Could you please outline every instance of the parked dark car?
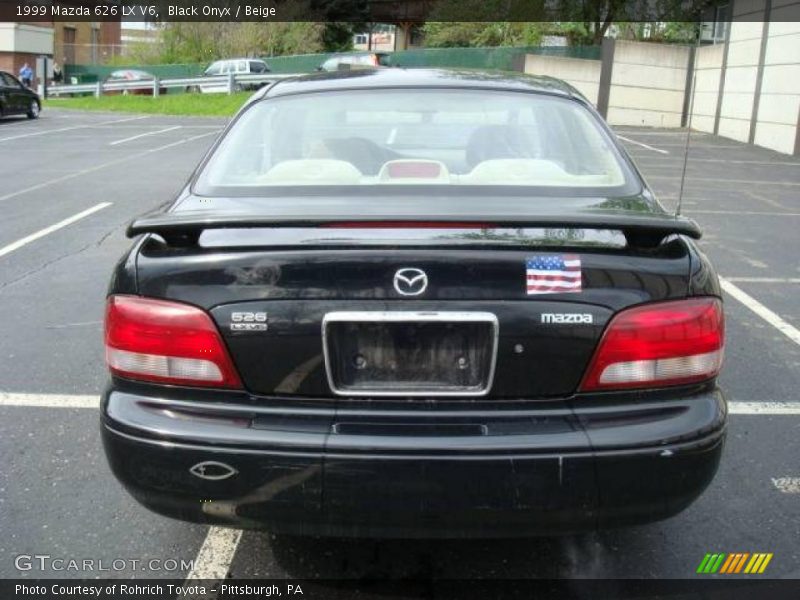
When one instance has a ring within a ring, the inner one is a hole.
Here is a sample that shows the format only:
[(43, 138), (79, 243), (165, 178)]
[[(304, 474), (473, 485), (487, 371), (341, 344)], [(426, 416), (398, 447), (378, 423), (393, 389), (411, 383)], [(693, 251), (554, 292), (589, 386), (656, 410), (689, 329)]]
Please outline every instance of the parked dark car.
[(352, 52), (350, 53), (337, 54), (328, 58), (316, 68), (319, 71), (335, 71), (348, 68), (375, 68), (388, 66), (391, 54), (383, 52)]
[[(153, 74), (144, 71), (131, 69), (115, 70), (104, 80), (104, 84), (128, 82), (141, 84), (141, 87), (118, 89), (110, 89), (104, 90), (104, 95), (145, 95), (152, 96), (155, 77)], [(163, 95), (168, 93), (168, 88), (159, 85), (159, 94)]]
[(41, 102), (38, 94), (21, 83), (18, 79), (8, 72), (0, 71), (0, 117), (14, 115), (26, 115), (31, 119), (37, 119), (41, 110)]
[(285, 80), (257, 94), (237, 115), (169, 209), (134, 220), (127, 232), (136, 241), (114, 271), (107, 301), (105, 344), (111, 380), (102, 402), (102, 434), (110, 468), (136, 499), (156, 512), (185, 520), (300, 534), (406, 537), (499, 537), (587, 530), (664, 519), (688, 507), (710, 483), (719, 465), (726, 428), (726, 401), (715, 383), (722, 363), (724, 324), (720, 287), (713, 267), (692, 240), (702, 235), (695, 221), (666, 213), (602, 118), (574, 88), (549, 78), (458, 71), (386, 69), (320, 74)]

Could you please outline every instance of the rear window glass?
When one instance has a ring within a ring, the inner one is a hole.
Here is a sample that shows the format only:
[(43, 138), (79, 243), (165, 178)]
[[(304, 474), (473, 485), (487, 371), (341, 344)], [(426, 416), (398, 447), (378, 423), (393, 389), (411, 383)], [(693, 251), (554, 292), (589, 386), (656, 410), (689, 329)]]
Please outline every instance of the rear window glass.
[(224, 139), (202, 171), (194, 189), (205, 195), (252, 193), (255, 188), (322, 186), (482, 186), (563, 188), (579, 192), (621, 190), (632, 185), (632, 176), (595, 116), (577, 101), (542, 94), (465, 90), (419, 90), (379, 90), (328, 92), (273, 98), (255, 104), (244, 113)]

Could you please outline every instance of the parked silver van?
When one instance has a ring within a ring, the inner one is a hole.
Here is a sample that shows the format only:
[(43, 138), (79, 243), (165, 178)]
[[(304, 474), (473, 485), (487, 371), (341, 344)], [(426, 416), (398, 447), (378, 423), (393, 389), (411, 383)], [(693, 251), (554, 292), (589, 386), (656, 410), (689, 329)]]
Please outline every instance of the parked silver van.
[[(259, 59), (245, 58), (238, 58), (215, 61), (203, 73), (203, 77), (217, 77), (231, 74), (261, 74), (270, 72), (270, 68), (265, 61)], [(209, 83), (189, 86), (186, 91), (198, 93), (223, 93), (228, 91), (227, 83), (209, 82)], [(237, 82), (234, 86), (234, 91), (255, 90), (263, 87), (264, 83), (256, 82), (249, 83)]]

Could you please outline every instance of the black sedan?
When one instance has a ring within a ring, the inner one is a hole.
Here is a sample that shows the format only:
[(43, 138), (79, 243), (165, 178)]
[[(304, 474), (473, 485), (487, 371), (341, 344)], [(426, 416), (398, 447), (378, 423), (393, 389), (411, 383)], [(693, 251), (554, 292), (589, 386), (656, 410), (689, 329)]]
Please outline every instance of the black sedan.
[(720, 462), (726, 430), (726, 402), (716, 383), (723, 357), (724, 321), (720, 289), (714, 269), (692, 240), (702, 235), (695, 222), (665, 212), (614, 135), (584, 97), (554, 79), (472, 72), (388, 69), (313, 75), (282, 81), (260, 92), (241, 110), (169, 209), (134, 220), (127, 233), (137, 241), (115, 268), (106, 305), (105, 348), (111, 380), (101, 405), (104, 446), (113, 472), (139, 502), (159, 513), (186, 520), (299, 534), (401, 537), (496, 537), (579, 531), (665, 519), (688, 507), (708, 486)]
[(37, 93), (25, 86), (15, 77), (8, 72), (0, 71), (0, 118), (12, 115), (26, 115), (31, 119), (37, 119), (41, 110), (41, 101)]

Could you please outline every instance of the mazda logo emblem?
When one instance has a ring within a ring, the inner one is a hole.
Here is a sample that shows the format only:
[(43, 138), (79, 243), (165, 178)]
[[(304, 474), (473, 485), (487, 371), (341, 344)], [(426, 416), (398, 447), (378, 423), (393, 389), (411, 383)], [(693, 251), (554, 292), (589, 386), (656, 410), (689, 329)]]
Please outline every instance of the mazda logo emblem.
[(398, 270), (394, 276), (393, 283), (394, 287), (398, 294), (405, 296), (418, 296), (426, 291), (428, 284), (428, 278), (425, 272), (417, 268), (404, 268)]

